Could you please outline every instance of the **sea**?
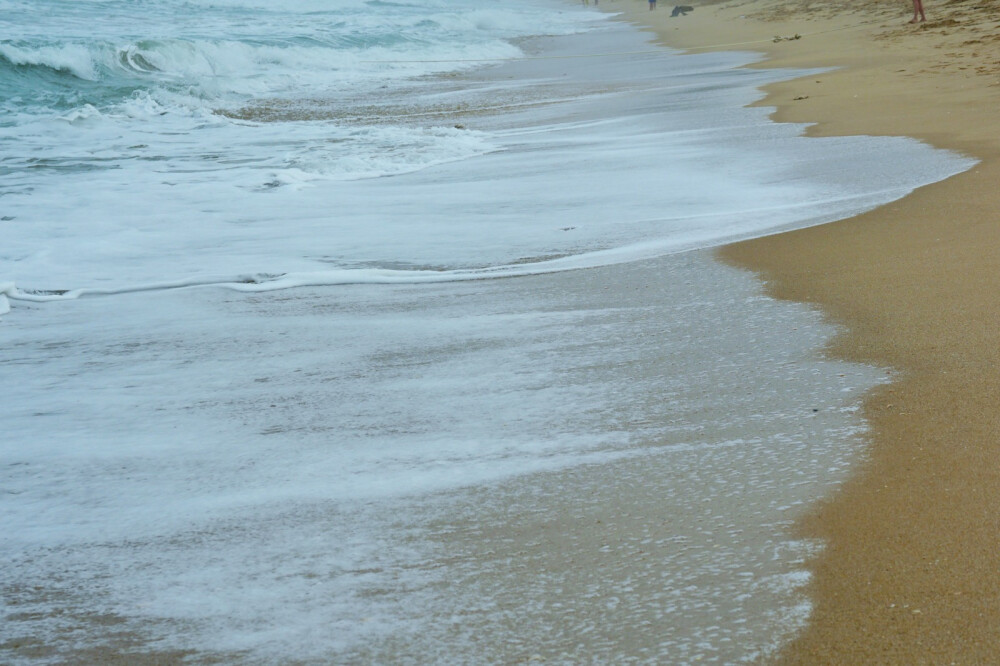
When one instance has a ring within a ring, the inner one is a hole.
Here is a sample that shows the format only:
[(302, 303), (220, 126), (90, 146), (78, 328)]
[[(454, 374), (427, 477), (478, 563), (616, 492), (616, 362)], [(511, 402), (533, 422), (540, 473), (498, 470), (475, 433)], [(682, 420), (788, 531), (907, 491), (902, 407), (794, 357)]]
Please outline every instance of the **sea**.
[(588, 5), (565, 0), (0, 0), (0, 661), (7, 663), (457, 664), (743, 663), (765, 658), (790, 640), (810, 618), (809, 562), (824, 546), (795, 533), (795, 520), (835, 490), (864, 456), (866, 428), (858, 407), (865, 392), (890, 378), (892, 370), (832, 361), (822, 351), (838, 330), (811, 307), (769, 299), (757, 277), (715, 261), (711, 249), (728, 242), (837, 220), (879, 206), (972, 166), (970, 160), (903, 137), (804, 138), (802, 125), (773, 123), (754, 103), (767, 83), (824, 72), (746, 68), (761, 57), (749, 51), (679, 54), (615, 14), (631, 0)]

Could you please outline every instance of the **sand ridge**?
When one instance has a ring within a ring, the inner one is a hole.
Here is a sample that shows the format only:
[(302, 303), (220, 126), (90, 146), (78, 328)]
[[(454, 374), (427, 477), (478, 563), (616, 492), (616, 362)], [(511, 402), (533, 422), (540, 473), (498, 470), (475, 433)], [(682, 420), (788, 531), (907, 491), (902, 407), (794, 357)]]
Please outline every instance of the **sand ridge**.
[(828, 350), (833, 356), (891, 368), (896, 381), (871, 393), (863, 409), (872, 429), (870, 451), (858, 474), (800, 525), (805, 535), (823, 538), (829, 546), (813, 564), (815, 608), (810, 626), (779, 657), (784, 664), (933, 663), (979, 664), (1000, 662), (1000, 417), (1000, 187), (1000, 126), (996, 112), (1000, 96), (1000, 4), (997, 0), (926, 1), (927, 22), (911, 26), (912, 4), (903, 0), (838, 1), (756, 0), (701, 4), (682, 23), (661, 9), (650, 13), (645, 2), (620, 0), (601, 4), (653, 29), (664, 44), (695, 50), (742, 41), (768, 57), (760, 66), (831, 67), (836, 70), (768, 86), (762, 105), (775, 107), (774, 120), (810, 123), (807, 135), (907, 135), (978, 158), (981, 163), (963, 174), (920, 189), (904, 199), (850, 220), (736, 244), (720, 250), (721, 259), (758, 272), (774, 296), (816, 304), (844, 329)]

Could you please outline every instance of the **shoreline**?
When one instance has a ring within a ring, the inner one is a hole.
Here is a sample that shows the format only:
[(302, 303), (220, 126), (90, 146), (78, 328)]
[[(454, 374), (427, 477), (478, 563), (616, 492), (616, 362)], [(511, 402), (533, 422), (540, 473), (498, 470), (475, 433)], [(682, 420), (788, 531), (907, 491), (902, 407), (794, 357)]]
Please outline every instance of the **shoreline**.
[(762, 52), (767, 58), (753, 67), (839, 68), (767, 86), (760, 106), (774, 107), (774, 121), (807, 123), (806, 136), (865, 134), (907, 136), (981, 160), (968, 171), (919, 189), (904, 198), (854, 218), (729, 245), (715, 253), (723, 261), (757, 273), (773, 297), (814, 304), (842, 329), (827, 349), (831, 357), (894, 369), (894, 382), (871, 391), (862, 407), (870, 429), (868, 452), (853, 477), (799, 524), (801, 534), (826, 541), (825, 551), (811, 563), (813, 614), (808, 627), (777, 657), (780, 663), (917, 663), (947, 659), (951, 663), (987, 663), (1000, 655), (999, 521), (993, 508), (1000, 503), (1000, 472), (992, 459), (1000, 438), (1000, 380), (993, 370), (1000, 356), (1000, 274), (1000, 193), (1000, 147), (993, 115), (1000, 92), (1000, 42), (995, 36), (997, 2), (926, 5), (928, 22), (910, 26), (910, 3), (875, 1), (860, 8), (842, 0), (812, 10), (807, 3), (761, 0), (697, 5), (687, 17), (670, 18), (669, 6), (650, 13), (644, 3), (620, 0), (601, 7), (654, 31), (660, 43), (683, 50), (738, 49)]
[[(59, 551), (35, 570), (26, 554), (15, 624), (25, 633), (0, 648), (37, 658), (124, 663), (232, 662), (289, 658), (374, 663), (441, 660), (555, 661), (730, 662), (771, 652), (803, 626), (808, 607), (799, 589), (813, 543), (788, 534), (794, 515), (844, 476), (860, 445), (856, 405), (863, 388), (882, 380), (863, 368), (818, 360), (816, 350), (833, 331), (813, 308), (763, 298), (755, 276), (716, 262), (708, 249), (515, 280), (484, 280), (426, 286), (304, 288), (260, 300), (205, 290), (159, 293), (154, 307), (143, 293), (70, 301), (41, 311), (18, 349), (67, 359), (52, 370), (144, 395), (146, 386), (132, 377), (156, 376), (155, 400), (137, 400), (122, 423), (141, 422), (165, 437), (150, 437), (150, 455), (73, 484), (73, 473), (57, 480), (70, 527), (81, 487), (98, 507), (80, 514), (98, 526), (117, 499), (140, 490), (124, 515), (135, 528), (119, 535), (114, 514), (95, 542), (84, 532), (67, 578), (46, 576), (63, 562)], [(210, 514), (200, 519), (187, 508), (145, 501), (198, 482), (188, 459), (208, 448), (184, 449), (192, 425), (215, 422), (235, 437), (207, 434), (212, 453), (197, 464), (213, 482), (191, 500)], [(118, 344), (106, 355), (90, 336), (92, 322), (109, 322)], [(116, 363), (127, 348), (127, 373), (79, 373), (78, 362)], [(425, 458), (398, 441), (416, 429), (415, 446), (443, 439), (439, 452)], [(201, 375), (226, 376), (223, 400), (216, 402), (217, 385), (199, 391), (194, 384)], [(381, 449), (378, 466), (350, 454), (358, 442)], [(248, 505), (229, 509), (224, 487), (244, 487)], [(373, 423), (392, 434), (383, 438), (350, 436)], [(402, 398), (402, 417), (381, 418), (399, 408), (369, 395)], [(600, 108), (582, 115), (587, 122), (619, 117)], [(332, 647), (314, 628), (340, 626)], [(619, 36), (646, 45), (631, 26), (619, 25)], [(575, 59), (569, 67), (596, 76), (590, 63)], [(280, 449), (279, 471), (259, 473)], [(286, 497), (287, 479), (295, 476), (305, 485)], [(101, 437), (77, 443), (104, 454)], [(149, 327), (165, 311), (176, 324)], [(608, 68), (612, 77), (630, 64), (623, 58)], [(378, 487), (390, 488), (400, 497), (380, 500)], [(353, 487), (364, 487), (359, 500), (342, 499)], [(238, 362), (282, 357), (278, 365)], [(568, 35), (583, 50), (595, 41)], [(328, 461), (351, 471), (334, 475)], [(72, 547), (74, 528), (60, 537)], [(756, 128), (766, 113), (749, 114)], [(449, 482), (434, 470), (446, 466)]]

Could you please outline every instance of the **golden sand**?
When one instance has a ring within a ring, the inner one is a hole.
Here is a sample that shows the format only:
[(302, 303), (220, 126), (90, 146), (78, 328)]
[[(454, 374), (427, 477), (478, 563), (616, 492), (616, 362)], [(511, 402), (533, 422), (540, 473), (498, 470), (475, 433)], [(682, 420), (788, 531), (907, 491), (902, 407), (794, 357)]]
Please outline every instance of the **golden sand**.
[(762, 105), (775, 107), (775, 120), (813, 123), (808, 135), (906, 135), (980, 159), (971, 171), (920, 189), (904, 199), (853, 219), (728, 246), (718, 253), (726, 261), (759, 272), (774, 296), (816, 304), (844, 329), (828, 350), (835, 357), (894, 368), (896, 381), (871, 393), (864, 410), (872, 429), (870, 450), (857, 475), (800, 525), (805, 534), (826, 540), (827, 550), (812, 564), (814, 611), (809, 627), (780, 656), (782, 662), (812, 664), (1000, 664), (1000, 271), (1000, 0), (924, 0), (928, 21), (911, 26), (912, 4), (904, 0), (857, 0), (853, 1), (767, 0), (700, 4), (686, 17), (670, 18), (670, 4), (651, 12), (644, 0), (606, 0), (601, 7), (653, 28), (663, 44), (686, 49), (735, 48), (762, 51), (769, 59), (760, 66), (837, 67), (836, 71), (768, 86)]

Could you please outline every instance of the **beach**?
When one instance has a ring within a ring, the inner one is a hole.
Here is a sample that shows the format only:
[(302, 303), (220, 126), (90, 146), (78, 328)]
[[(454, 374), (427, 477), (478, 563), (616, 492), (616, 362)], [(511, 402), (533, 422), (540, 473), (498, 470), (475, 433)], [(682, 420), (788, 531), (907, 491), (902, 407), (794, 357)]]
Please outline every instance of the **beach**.
[(651, 26), (666, 45), (696, 50), (737, 45), (767, 54), (766, 67), (817, 67), (838, 69), (769, 86), (761, 105), (772, 107), (777, 121), (809, 123), (807, 135), (906, 135), (977, 158), (980, 164), (965, 173), (919, 189), (904, 199), (852, 219), (724, 247), (717, 256), (759, 274), (775, 297), (814, 304), (843, 329), (827, 349), (832, 357), (892, 368), (894, 381), (869, 393), (863, 413), (871, 428), (869, 450), (853, 478), (799, 525), (802, 533), (828, 544), (811, 566), (815, 576), (808, 588), (815, 604), (808, 628), (779, 655), (782, 663), (990, 663), (1000, 655), (998, 506), (1000, 479), (995, 460), (998, 443), (998, 288), (1000, 199), (996, 110), (1000, 85), (1000, 44), (995, 36), (997, 3), (927, 3), (927, 23), (911, 25), (909, 3), (793, 3), (768, 1), (699, 5), (686, 17), (670, 18), (667, 6), (650, 13), (642, 2), (629, 3), (628, 18)]
[[(900, 124), (889, 132), (836, 124), (863, 83), (914, 68), (894, 89), (878, 84), (873, 110), (915, 104), (925, 68), (911, 57), (913, 36), (971, 41), (948, 25), (910, 29), (893, 4), (876, 5), (880, 14), (799, 14), (780, 4), (700, 5), (682, 18), (634, 0), (585, 5), (561, 0), (513, 0), (492, 8), (470, 0), (261, 2), (41, 0), (46, 11), (4, 13), (0, 46), (0, 202), (0, 384), (8, 387), (0, 448), (0, 660), (12, 663), (749, 663), (757, 661), (921, 661), (944, 598), (963, 632), (976, 625), (960, 612), (974, 598), (989, 629), (990, 543), (981, 483), (989, 468), (969, 410), (989, 413), (990, 292), (967, 252), (988, 252), (978, 211), (962, 226), (935, 231), (932, 212), (984, 205), (977, 191), (993, 172), (976, 137), (931, 136), (942, 125), (925, 104), (926, 135)], [(910, 491), (920, 468), (962, 471), (929, 437), (934, 432), (969, 458), (978, 475)], [(880, 632), (904, 647), (876, 648), (859, 641), (881, 613), (918, 637)], [(979, 529), (980, 579), (942, 543), (961, 544)], [(949, 68), (956, 116), (979, 108)], [(924, 567), (969, 576), (929, 578), (946, 594), (919, 593)], [(833, 74), (829, 50), (850, 53), (851, 67)], [(921, 515), (895, 520), (894, 495)], [(963, 345), (971, 330), (982, 338), (978, 356)], [(861, 608), (840, 585), (860, 583)]]

